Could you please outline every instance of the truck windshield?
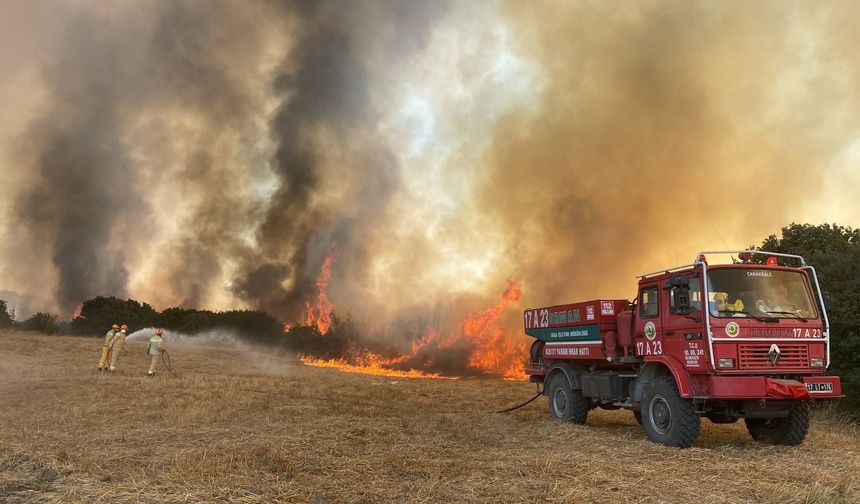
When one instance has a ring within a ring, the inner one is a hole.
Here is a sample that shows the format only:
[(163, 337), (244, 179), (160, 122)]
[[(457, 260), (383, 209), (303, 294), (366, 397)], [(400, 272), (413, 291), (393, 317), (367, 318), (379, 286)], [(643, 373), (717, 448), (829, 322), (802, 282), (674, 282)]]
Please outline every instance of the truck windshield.
[(708, 270), (708, 294), (710, 315), (717, 317), (754, 317), (810, 319), (817, 318), (817, 314), (813, 307), (804, 275), (800, 272), (775, 270), (755, 269), (726, 268)]

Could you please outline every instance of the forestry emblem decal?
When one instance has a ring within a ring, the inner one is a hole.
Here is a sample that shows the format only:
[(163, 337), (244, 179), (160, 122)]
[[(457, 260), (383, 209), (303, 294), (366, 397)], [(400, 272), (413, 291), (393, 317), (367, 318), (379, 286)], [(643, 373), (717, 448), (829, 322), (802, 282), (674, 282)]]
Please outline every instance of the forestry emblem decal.
[(649, 340), (654, 340), (654, 339), (656, 335), (656, 327), (654, 323), (653, 322), (649, 322), (645, 325), (644, 329), (645, 335), (648, 339)]
[(726, 325), (725, 330), (726, 334), (730, 337), (734, 337), (738, 336), (740, 330), (739, 325), (735, 322), (731, 322)]

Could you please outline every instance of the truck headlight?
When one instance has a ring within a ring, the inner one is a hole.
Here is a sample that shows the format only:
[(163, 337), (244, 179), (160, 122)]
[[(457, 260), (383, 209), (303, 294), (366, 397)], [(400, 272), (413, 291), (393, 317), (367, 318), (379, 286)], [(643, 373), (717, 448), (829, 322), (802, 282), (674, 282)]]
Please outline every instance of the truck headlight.
[(824, 359), (820, 357), (811, 357), (809, 363), (810, 363), (810, 367), (824, 367)]
[(718, 367), (721, 368), (734, 368), (735, 366), (735, 360), (732, 358), (720, 358), (718, 361)]

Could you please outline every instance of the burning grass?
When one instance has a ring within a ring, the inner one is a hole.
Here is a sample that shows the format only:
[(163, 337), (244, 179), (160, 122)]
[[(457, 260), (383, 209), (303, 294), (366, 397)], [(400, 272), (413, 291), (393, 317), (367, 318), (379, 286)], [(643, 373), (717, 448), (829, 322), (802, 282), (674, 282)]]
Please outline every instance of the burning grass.
[(323, 265), (318, 282), (320, 302), (316, 311), (310, 301), (306, 303), (306, 321), (302, 324), (283, 324), (287, 343), (299, 353), (304, 355), (303, 362), (312, 366), (336, 368), (348, 372), (397, 377), (454, 378), (481, 376), (520, 380), (526, 379), (524, 367), (529, 341), (523, 335), (504, 330), (498, 319), (519, 301), (523, 291), (516, 282), (510, 281), (495, 305), (466, 314), (455, 327), (441, 327), (457, 316), (450, 312), (443, 318), (439, 309), (422, 313), (410, 320), (407, 330), (400, 328), (379, 333), (359, 328), (348, 318), (344, 320), (332, 315), (332, 306), (325, 293), (334, 255), (330, 254)]
[(692, 449), (678, 450), (650, 444), (628, 411), (595, 411), (586, 427), (549, 421), (543, 401), (509, 414), (492, 414), (493, 410), (522, 401), (534, 392), (530, 384), (490, 379), (436, 380), (387, 378), (304, 366), (295, 358), (252, 348), (169, 346), (179, 378), (147, 379), (143, 345), (133, 342), (117, 376), (100, 376), (94, 372), (100, 342), (96, 339), (48, 337), (3, 332), (4, 351), (0, 359), (0, 502), (171, 502), (326, 502), (689, 502), (846, 503), (859, 501), (860, 433), (855, 425), (834, 418), (816, 419), (804, 445), (795, 448), (766, 446), (752, 442), (741, 424), (716, 426), (704, 420), (701, 437)]
[(336, 369), (343, 372), (365, 374), (398, 378), (452, 379), (453, 380), (460, 379), (457, 377), (450, 377), (435, 373), (429, 373), (414, 369), (406, 370), (400, 370), (389, 368), (389, 361), (372, 354), (360, 356), (359, 363), (350, 363), (340, 359), (317, 359), (310, 357), (301, 357), (301, 363), (311, 366)]

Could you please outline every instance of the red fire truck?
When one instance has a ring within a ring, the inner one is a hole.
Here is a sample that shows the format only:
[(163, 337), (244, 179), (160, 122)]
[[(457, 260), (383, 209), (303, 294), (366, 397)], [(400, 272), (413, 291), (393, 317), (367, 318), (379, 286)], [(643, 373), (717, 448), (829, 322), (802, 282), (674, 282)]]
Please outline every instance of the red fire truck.
[[(753, 440), (793, 446), (802, 443), (808, 428), (811, 401), (842, 397), (839, 377), (824, 374), (830, 362), (829, 328), (826, 309), (831, 303), (822, 292), (814, 269), (801, 256), (747, 250), (703, 252), (690, 264), (639, 275), (638, 294), (633, 302), (621, 299), (598, 300), (524, 310), (525, 333), (535, 338), (526, 372), (533, 382), (542, 383), (552, 418), (584, 425), (589, 411), (595, 408), (631, 410), (651, 441), (677, 447), (691, 447), (699, 433), (701, 416), (715, 423), (733, 423), (742, 417)], [(715, 258), (732, 257), (719, 265)]]

